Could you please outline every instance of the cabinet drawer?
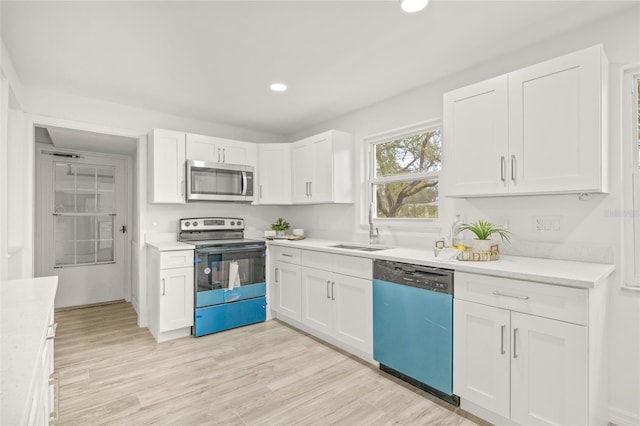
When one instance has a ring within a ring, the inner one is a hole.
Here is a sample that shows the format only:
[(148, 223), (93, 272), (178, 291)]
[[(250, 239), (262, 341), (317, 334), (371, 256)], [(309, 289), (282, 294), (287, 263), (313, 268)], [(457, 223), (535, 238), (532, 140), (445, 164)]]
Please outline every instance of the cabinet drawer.
[(459, 272), (456, 272), (454, 278), (454, 297), (460, 299), (511, 310), (569, 322), (582, 325), (587, 325), (588, 319), (588, 294), (587, 290), (538, 283), (534, 282)]
[(194, 257), (194, 250), (181, 250), (179, 251), (164, 251), (160, 253), (160, 269), (166, 269), (186, 267), (193, 267)]
[(300, 265), (301, 253), (300, 255), (301, 250), (300, 249), (284, 247), (270, 246), (269, 251), (273, 261), (281, 261), (287, 263), (296, 264)]
[(330, 271), (336, 273), (372, 280), (372, 259), (366, 258), (307, 250), (302, 250), (301, 257), (301, 263), (303, 266)]

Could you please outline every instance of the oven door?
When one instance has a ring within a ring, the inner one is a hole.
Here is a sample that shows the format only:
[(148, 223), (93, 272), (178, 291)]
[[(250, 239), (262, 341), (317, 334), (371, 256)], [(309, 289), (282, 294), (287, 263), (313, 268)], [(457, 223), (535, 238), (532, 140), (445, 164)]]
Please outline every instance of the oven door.
[(230, 201), (249, 202), (253, 201), (253, 167), (241, 165), (235, 165), (189, 160), (187, 163), (187, 201), (200, 201), (204, 200), (215, 201)]
[[(195, 253), (195, 304), (198, 308), (260, 297), (264, 297), (266, 293), (265, 268), (265, 245), (247, 245), (245, 246), (221, 247), (197, 249)], [(237, 270), (240, 286), (229, 289), (229, 278)]]

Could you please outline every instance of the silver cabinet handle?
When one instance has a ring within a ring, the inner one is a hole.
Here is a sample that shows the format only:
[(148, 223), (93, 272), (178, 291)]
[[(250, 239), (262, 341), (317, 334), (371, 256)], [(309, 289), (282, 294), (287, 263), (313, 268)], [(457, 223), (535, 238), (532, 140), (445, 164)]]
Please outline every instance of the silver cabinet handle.
[(49, 418), (50, 423), (57, 422), (59, 420), (60, 408), (60, 380), (56, 372), (55, 372), (50, 375), (49, 386), (54, 386), (54, 391), (55, 411), (50, 413)]
[(293, 258), (293, 255), (285, 253), (283, 253), (282, 256), (285, 257)]
[(511, 180), (515, 182), (516, 180), (516, 159), (515, 155), (511, 155)]
[(162, 295), (164, 296), (166, 293), (166, 279), (164, 278), (162, 278), (162, 286), (163, 284)]
[(312, 198), (312, 183), (310, 180), (309, 185), (309, 197)]
[(525, 296), (513, 295), (505, 293), (503, 293), (499, 291), (495, 291), (491, 294), (497, 295), (495, 296), (500, 296), (504, 297), (513, 298), (521, 300), (528, 300), (529, 298), (529, 296)]
[(48, 326), (48, 329), (52, 331), (52, 334), (48, 334), (46, 338), (46, 340), (51, 340), (55, 339), (56, 332), (58, 324), (59, 323), (53, 323)]
[(335, 301), (336, 300), (334, 296), (334, 292), (335, 282), (332, 282), (331, 285), (331, 300)]
[(184, 196), (185, 190), (185, 181), (183, 180), (181, 180), (180, 185), (180, 192), (182, 196)]
[(279, 270), (278, 268), (275, 268), (275, 282), (277, 283), (279, 282), (278, 278), (278, 274)]
[(220, 159), (221, 161), (221, 157), (220, 153), (221, 149), (219, 147), (217, 150), (217, 156), (218, 162), (221, 162)]
[(501, 328), (501, 355), (503, 355), (505, 354), (504, 341), (504, 334), (506, 327), (506, 325), (502, 325)]
[(331, 299), (331, 297), (329, 293), (330, 285), (330, 280), (327, 280), (326, 285), (326, 293), (327, 299)]
[(501, 156), (501, 170), (500, 174), (501, 178), (501, 181), (504, 182), (506, 181), (506, 173), (505, 175), (506, 169), (506, 160), (504, 156)]
[(306, 195), (308, 198), (310, 194), (309, 191), (309, 186), (310, 182), (305, 182), (306, 188)]
[(226, 148), (223, 148), (222, 151), (223, 155), (222, 162), (225, 163), (226, 161)]
[(517, 344), (517, 340), (518, 328), (514, 328), (513, 333), (513, 357), (514, 359), (518, 358), (517, 351), (516, 353)]
[(262, 199), (263, 197), (263, 188), (262, 183), (259, 188), (259, 198)]

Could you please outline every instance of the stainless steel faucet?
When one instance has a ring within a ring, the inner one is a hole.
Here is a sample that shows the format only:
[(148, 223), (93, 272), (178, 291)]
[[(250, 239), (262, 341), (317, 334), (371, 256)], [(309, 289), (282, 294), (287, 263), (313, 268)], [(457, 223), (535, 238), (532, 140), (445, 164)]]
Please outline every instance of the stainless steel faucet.
[(373, 216), (374, 208), (373, 203), (371, 203), (369, 209), (369, 235), (370, 241), (368, 242), (372, 245), (377, 244), (380, 236), (379, 229), (376, 227), (374, 227), (373, 220)]

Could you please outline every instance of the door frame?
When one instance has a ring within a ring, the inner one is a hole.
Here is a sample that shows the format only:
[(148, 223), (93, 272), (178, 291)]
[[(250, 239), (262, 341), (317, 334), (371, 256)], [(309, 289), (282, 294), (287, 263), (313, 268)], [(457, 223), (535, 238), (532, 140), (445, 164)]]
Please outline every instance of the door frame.
[[(131, 231), (127, 236), (124, 255), (127, 260), (125, 267), (125, 300), (132, 302), (138, 314), (138, 324), (146, 327), (146, 286), (144, 285), (146, 277), (140, 252), (144, 248), (143, 217), (146, 213), (146, 178), (146, 133), (138, 130), (133, 130), (30, 114), (25, 114), (26, 133), (25, 139), (28, 149), (26, 158), (29, 177), (31, 181), (25, 183), (24, 187), (29, 205), (25, 214), (30, 215), (27, 219), (26, 240), (32, 243), (30, 250), (31, 256), (30, 268), (31, 276), (35, 276), (36, 228), (36, 186), (37, 182), (35, 169), (37, 152), (35, 144), (35, 126), (54, 126), (74, 130), (85, 131), (110, 135), (126, 137), (138, 140), (134, 159), (126, 156), (127, 162), (127, 222)], [(135, 284), (139, 288), (137, 300), (132, 300), (133, 293), (132, 289)], [(133, 161), (137, 164), (134, 170)]]

